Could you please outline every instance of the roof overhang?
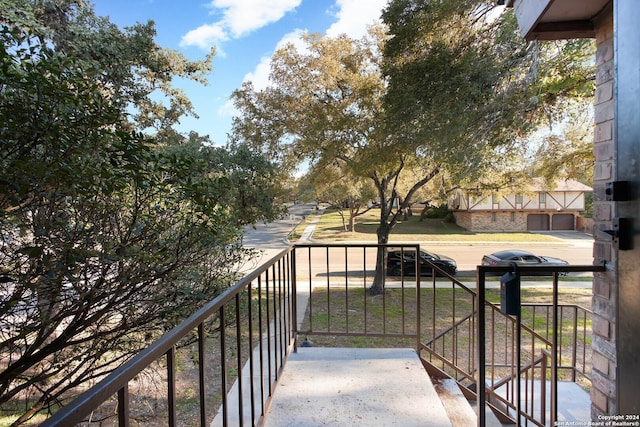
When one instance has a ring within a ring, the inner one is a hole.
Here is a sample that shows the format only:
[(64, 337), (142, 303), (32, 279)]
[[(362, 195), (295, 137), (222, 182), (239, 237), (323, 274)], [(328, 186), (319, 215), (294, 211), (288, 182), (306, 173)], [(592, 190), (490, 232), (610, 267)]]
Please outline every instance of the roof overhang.
[(505, 3), (507, 7), (513, 7), (523, 37), (527, 40), (550, 40), (584, 38), (595, 38), (595, 32), (594, 21), (613, 0), (498, 0)]

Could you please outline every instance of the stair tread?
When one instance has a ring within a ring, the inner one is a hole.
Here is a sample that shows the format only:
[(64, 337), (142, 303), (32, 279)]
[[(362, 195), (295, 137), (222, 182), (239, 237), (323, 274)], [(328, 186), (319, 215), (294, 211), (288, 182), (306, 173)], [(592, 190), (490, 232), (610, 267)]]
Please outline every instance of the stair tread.
[(462, 393), (454, 379), (434, 379), (432, 380), (453, 427), (467, 427), (477, 424), (477, 416), (469, 403)]
[[(460, 389), (460, 387), (456, 381), (452, 379), (434, 379), (432, 381), (443, 403), (445, 410), (450, 418), (453, 427), (465, 427), (477, 425), (477, 406), (475, 401), (468, 401)], [(503, 427), (503, 425), (488, 407), (485, 416), (485, 426), (490, 427)]]

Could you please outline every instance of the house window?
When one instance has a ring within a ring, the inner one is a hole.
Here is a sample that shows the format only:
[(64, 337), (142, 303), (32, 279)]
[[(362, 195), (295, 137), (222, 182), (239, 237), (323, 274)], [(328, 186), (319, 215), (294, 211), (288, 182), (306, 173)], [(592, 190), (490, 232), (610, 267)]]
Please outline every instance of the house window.
[(516, 204), (522, 204), (523, 202), (523, 196), (521, 195), (516, 195), (515, 198)]
[(515, 213), (513, 212), (511, 212), (510, 217), (511, 222), (515, 222)]
[(541, 192), (539, 196), (540, 205), (541, 204), (546, 204), (546, 193)]
[(494, 222), (498, 221), (497, 220), (497, 215), (496, 213), (492, 213), (492, 217), (491, 221)]

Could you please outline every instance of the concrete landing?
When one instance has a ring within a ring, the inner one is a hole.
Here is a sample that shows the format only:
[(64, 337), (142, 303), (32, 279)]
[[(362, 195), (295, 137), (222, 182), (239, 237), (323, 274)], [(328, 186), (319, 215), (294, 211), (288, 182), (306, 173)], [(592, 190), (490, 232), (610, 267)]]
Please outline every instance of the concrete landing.
[[(557, 421), (567, 423), (574, 423), (577, 425), (587, 425), (591, 420), (591, 404), (590, 395), (576, 383), (565, 381), (558, 381), (558, 417)], [(537, 410), (536, 414), (539, 415), (541, 405), (540, 400), (540, 381), (535, 381), (533, 388), (534, 394), (533, 407)], [(550, 420), (551, 384), (548, 380), (546, 384), (547, 395), (546, 400), (546, 419)], [(527, 386), (531, 389), (531, 384), (523, 381), (521, 387), (523, 395)], [(506, 392), (504, 387), (495, 391), (504, 397)], [(523, 409), (527, 404), (531, 406), (531, 402), (526, 402), (523, 396), (521, 403)]]
[(315, 348), (299, 348), (297, 353), (291, 354), (274, 395), (274, 400), (266, 419), (265, 427), (362, 426), (418, 426), (451, 427), (446, 411), (414, 349), (389, 349)]

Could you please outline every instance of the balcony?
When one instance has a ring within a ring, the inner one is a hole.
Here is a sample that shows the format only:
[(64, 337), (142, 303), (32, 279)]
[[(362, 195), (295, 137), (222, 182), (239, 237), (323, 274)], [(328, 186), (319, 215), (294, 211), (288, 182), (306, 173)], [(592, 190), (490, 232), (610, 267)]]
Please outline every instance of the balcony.
[[(285, 425), (385, 425), (385, 420), (394, 425), (489, 425), (493, 423), (547, 426), (571, 416), (562, 405), (560, 387), (590, 387), (590, 311), (578, 306), (562, 304), (558, 296), (560, 275), (605, 270), (598, 266), (537, 267), (535, 272), (547, 274), (548, 301), (530, 304), (523, 300), (521, 316), (505, 315), (500, 307), (499, 283), (490, 276), (507, 272), (510, 268), (478, 266), (476, 280), (465, 284), (432, 265), (430, 278), (403, 269), (398, 276), (385, 278), (384, 293), (372, 296), (368, 291), (375, 278), (376, 255), (381, 246), (365, 245), (298, 245), (288, 248), (251, 273), (201, 309), (176, 328), (56, 413), (42, 426), (97, 425), (262, 425), (274, 427)], [(419, 250), (419, 245), (403, 245), (404, 250)], [(521, 269), (522, 276), (534, 272)]]

